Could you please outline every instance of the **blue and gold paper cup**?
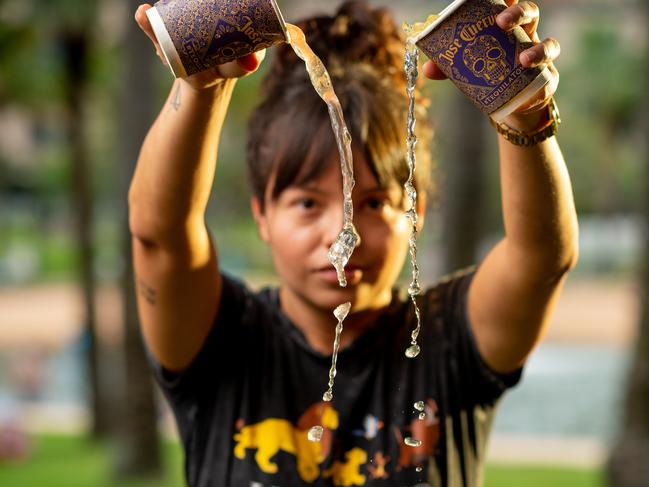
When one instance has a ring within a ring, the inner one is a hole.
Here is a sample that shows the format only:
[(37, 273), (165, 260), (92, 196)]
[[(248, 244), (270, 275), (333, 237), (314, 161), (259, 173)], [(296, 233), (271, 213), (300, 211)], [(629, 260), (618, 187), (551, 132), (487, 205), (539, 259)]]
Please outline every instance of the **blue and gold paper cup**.
[(411, 39), (473, 102), (477, 107), (499, 123), (527, 101), (551, 80), (551, 73), (546, 67), (524, 68), (519, 61), (519, 56), (522, 51), (532, 46), (530, 38), (520, 26), (507, 33), (496, 24), (496, 16), (507, 7), (503, 0), (456, 0), (440, 13), (439, 17), (426, 28)]
[(164, 55), (175, 77), (185, 77), (233, 60), (282, 42), (286, 42), (288, 37), (284, 20), (275, 0), (160, 0), (146, 12)]

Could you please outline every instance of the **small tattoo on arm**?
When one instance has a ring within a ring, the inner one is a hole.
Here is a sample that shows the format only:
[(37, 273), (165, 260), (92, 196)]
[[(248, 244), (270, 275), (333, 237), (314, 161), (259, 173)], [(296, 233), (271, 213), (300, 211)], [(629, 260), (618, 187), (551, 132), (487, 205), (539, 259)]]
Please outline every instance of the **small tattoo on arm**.
[(156, 297), (157, 293), (155, 289), (149, 286), (141, 280), (138, 281), (138, 286), (141, 294), (148, 303), (152, 305), (156, 304)]
[(181, 88), (179, 85), (171, 102), (171, 104), (172, 108), (176, 111), (178, 111), (181, 105)]

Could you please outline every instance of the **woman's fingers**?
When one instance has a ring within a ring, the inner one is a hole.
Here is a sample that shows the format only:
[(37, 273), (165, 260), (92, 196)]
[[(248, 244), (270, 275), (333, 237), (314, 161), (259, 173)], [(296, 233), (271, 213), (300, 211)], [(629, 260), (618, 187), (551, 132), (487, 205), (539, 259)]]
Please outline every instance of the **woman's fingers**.
[(219, 65), (215, 67), (218, 72), (220, 77), (225, 78), (239, 78), (250, 74), (258, 69), (265, 56), (265, 49), (247, 55), (232, 61)]
[(265, 57), (266, 53), (265, 49), (252, 53), (245, 56), (237, 59), (239, 66), (243, 68), (248, 74), (253, 72), (257, 70)]
[(522, 52), (519, 59), (523, 67), (527, 68), (536, 67), (540, 65), (546, 65), (552, 63), (560, 54), (561, 49), (558, 41), (553, 38), (547, 38), (542, 42)]
[(538, 36), (537, 31), (539, 20), (539, 9), (537, 5), (530, 1), (524, 1), (519, 3), (517, 0), (508, 0), (509, 7), (499, 14), (496, 19), (498, 26), (505, 30), (510, 30), (518, 26), (522, 27), (535, 45), (521, 53), (519, 60), (525, 68), (529, 68), (551, 63), (560, 55), (560, 46), (557, 40), (552, 38), (548, 38), (541, 42)]
[(535, 3), (528, 1), (516, 3), (507, 8), (497, 16), (496, 21), (501, 28), (508, 31), (518, 26), (522, 27), (533, 41), (538, 26), (539, 18), (539, 8)]
[(428, 60), (422, 67), (422, 71), (425, 76), (430, 79), (436, 80), (440, 80), (447, 79), (447, 77), (433, 61)]

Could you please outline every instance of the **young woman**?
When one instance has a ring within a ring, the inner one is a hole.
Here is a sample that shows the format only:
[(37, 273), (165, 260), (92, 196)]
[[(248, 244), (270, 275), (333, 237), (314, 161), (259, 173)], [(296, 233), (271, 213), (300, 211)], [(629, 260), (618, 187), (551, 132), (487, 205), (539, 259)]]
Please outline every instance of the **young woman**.
[[(417, 298), (422, 312), (421, 354), (413, 360), (404, 356), (414, 324), (413, 306), (393, 288), (407, 254), (410, 228), (402, 186), (407, 176), (404, 141), (407, 103), (402, 69), (404, 41), (387, 11), (358, 2), (345, 2), (333, 16), (315, 17), (300, 23), (309, 42), (329, 69), (353, 139), (355, 178), (354, 198), (355, 224), (362, 239), (346, 269), (347, 287), (341, 288), (326, 255), (342, 224), (342, 187), (338, 157), (325, 106), (310, 85), (303, 66), (286, 45), (277, 48), (262, 89), (262, 101), (251, 117), (247, 159), (252, 187), (252, 210), (261, 238), (270, 246), (280, 288), (254, 292), (219, 269), (218, 254), (203, 218), (215, 173), (220, 133), (236, 78), (256, 70), (262, 56), (254, 55), (175, 82), (167, 102), (144, 141), (128, 198), (142, 330), (156, 377), (174, 411), (185, 452), (186, 481), (192, 487), (331, 486), (481, 486), (486, 440), (498, 397), (519, 380), (524, 361), (542, 336), (565, 277), (577, 259), (577, 223), (568, 174), (550, 125), (552, 114), (548, 107), (559, 78), (552, 64), (560, 49), (556, 40), (538, 41), (538, 9), (533, 3), (508, 0), (508, 7), (496, 20), (504, 30), (521, 24), (536, 44), (520, 55), (523, 66), (548, 64), (555, 79), (522, 110), (509, 117), (499, 131), (538, 135), (532, 145), (521, 146), (498, 134), (505, 235), (478, 266), (444, 279)], [(343, 332), (333, 402), (323, 403), (336, 323), (331, 310), (346, 300), (353, 304)], [(422, 223), (430, 169), (430, 132), (420, 116), (417, 187), (421, 197), (418, 211)], [(148, 4), (136, 11), (136, 20), (161, 52), (144, 14)], [(321, 442), (307, 441), (307, 430), (317, 424), (326, 428)], [(444, 78), (430, 61), (423, 71), (431, 79)], [(423, 412), (413, 406), (422, 401)]]

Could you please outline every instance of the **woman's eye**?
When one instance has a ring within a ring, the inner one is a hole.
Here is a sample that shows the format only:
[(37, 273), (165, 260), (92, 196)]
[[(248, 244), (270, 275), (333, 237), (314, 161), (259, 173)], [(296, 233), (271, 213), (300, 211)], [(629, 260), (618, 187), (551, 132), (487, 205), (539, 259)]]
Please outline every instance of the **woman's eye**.
[(297, 204), (298, 206), (303, 209), (313, 209), (316, 205), (316, 203), (314, 199), (310, 198), (303, 198), (299, 200), (298, 199)]
[(371, 209), (376, 210), (382, 209), (387, 203), (387, 200), (378, 198), (371, 198), (366, 201), (366, 206)]

